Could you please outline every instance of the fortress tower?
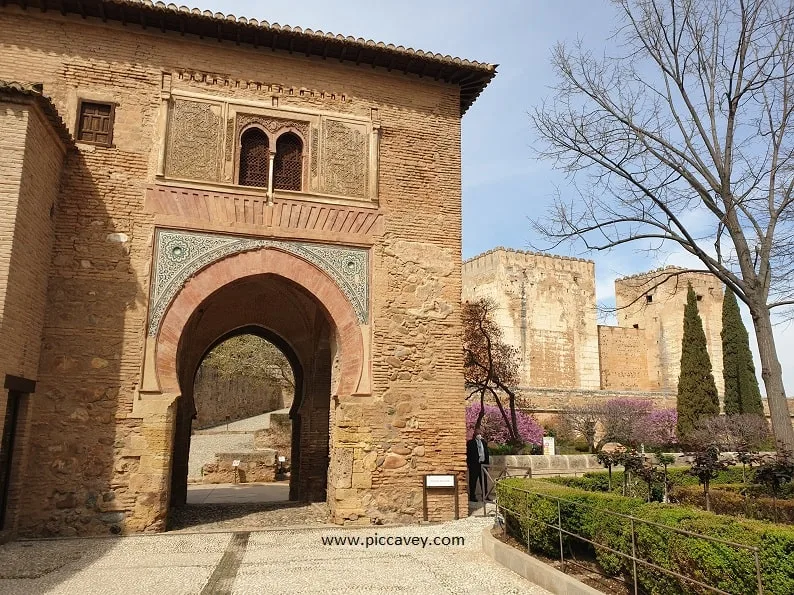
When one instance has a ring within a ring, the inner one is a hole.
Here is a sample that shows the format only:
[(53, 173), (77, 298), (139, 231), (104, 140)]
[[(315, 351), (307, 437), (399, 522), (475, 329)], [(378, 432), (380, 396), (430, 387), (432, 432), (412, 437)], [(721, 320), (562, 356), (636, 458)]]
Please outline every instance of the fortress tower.
[(463, 300), (468, 301), (489, 297), (497, 304), (496, 319), (502, 328), (505, 340), (519, 350), (521, 361), (521, 385), (525, 387), (596, 389), (600, 387), (596, 315), (594, 262), (590, 261), (508, 249), (499, 247), (466, 261), (463, 266)]
[[(702, 319), (715, 380), (719, 393), (723, 394), (721, 327), (723, 294), (722, 283), (710, 273), (684, 272), (682, 268), (668, 267), (646, 273), (615, 280), (615, 287), (618, 327), (623, 334), (635, 332), (638, 342), (629, 361), (609, 348), (616, 346), (601, 342), (602, 388), (636, 388), (632, 386), (620, 386), (614, 369), (622, 365), (632, 368), (644, 365), (646, 383), (636, 387), (647, 390), (676, 391), (680, 369), (681, 347), (683, 335), (683, 316), (688, 284), (691, 284), (697, 296), (698, 311)], [(601, 338), (609, 331), (600, 331)]]

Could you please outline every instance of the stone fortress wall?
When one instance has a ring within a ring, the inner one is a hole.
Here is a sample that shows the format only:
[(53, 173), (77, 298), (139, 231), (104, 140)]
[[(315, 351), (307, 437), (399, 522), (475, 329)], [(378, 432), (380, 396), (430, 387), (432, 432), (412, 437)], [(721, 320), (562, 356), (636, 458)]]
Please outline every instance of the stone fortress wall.
[(521, 365), (522, 386), (599, 389), (598, 340), (595, 303), (595, 278), (593, 262), (497, 248), (465, 262), (463, 266), (463, 301), (489, 298), (497, 304), (496, 318), (504, 332), (505, 341), (519, 349)]
[(536, 409), (550, 413), (571, 405), (617, 397), (640, 397), (653, 399), (661, 407), (674, 406), (680, 363), (684, 308), (688, 282), (695, 288), (718, 389), (723, 393), (721, 332), (722, 285), (713, 275), (689, 272), (673, 267), (615, 280), (617, 326), (598, 325), (595, 289), (595, 267), (592, 261), (503, 248), (499, 247), (463, 262), (463, 301), (489, 297), (497, 304), (496, 319), (504, 331), (505, 340), (520, 351), (522, 392)]

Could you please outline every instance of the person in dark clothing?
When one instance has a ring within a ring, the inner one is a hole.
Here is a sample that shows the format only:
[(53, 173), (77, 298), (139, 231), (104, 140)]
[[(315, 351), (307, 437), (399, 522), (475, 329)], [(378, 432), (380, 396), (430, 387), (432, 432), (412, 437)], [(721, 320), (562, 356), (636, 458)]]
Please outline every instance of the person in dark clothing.
[(477, 502), (476, 495), (477, 482), (481, 484), (480, 487), (485, 497), (485, 486), (482, 485), (481, 470), (481, 466), (489, 464), (489, 456), (487, 444), (480, 433), (475, 436), (475, 437), (467, 441), (466, 452), (467, 465), (469, 473), (469, 500), (473, 502)]

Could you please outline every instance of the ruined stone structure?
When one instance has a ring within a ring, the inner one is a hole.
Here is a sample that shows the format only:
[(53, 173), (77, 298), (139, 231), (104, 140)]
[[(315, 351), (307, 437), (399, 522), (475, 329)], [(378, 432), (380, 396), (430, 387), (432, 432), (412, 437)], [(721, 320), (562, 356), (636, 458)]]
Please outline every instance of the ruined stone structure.
[[(457, 473), (463, 510), (466, 499), (459, 316), (461, 285), (460, 118), (495, 74), (494, 66), (360, 40), (135, 0), (39, 2), (11, 0), (0, 7), (0, 79), (23, 84), (0, 84), (0, 374), (4, 383), (0, 411), (4, 418), (3, 464), (3, 528), (22, 535), (62, 535), (163, 530), (171, 507), (185, 500), (195, 371), (209, 348), (238, 332), (256, 333), (282, 348), (295, 370), (291, 495), (298, 500), (325, 500), (338, 524), (421, 518), (423, 473)], [(451, 492), (432, 492), (428, 505), (431, 520), (453, 516)]]
[(718, 390), (723, 391), (721, 332), (722, 284), (711, 274), (687, 272), (673, 267), (615, 280), (617, 326), (597, 325), (594, 263), (586, 260), (497, 248), (466, 261), (463, 266), (463, 300), (489, 298), (497, 304), (496, 318), (503, 330), (506, 341), (518, 349), (521, 363), (522, 392), (537, 409), (551, 412), (588, 401), (625, 396), (652, 398), (663, 407), (674, 406), (679, 372), (687, 284), (691, 283), (696, 293)]

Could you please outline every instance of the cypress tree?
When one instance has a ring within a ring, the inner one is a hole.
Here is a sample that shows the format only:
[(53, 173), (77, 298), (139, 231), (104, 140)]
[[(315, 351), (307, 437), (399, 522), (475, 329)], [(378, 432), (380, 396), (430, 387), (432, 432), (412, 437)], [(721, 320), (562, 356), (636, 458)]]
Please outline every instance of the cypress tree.
[(725, 385), (724, 408), (726, 414), (763, 414), (763, 407), (751, 351), (749, 345), (749, 336), (742, 320), (738, 304), (734, 293), (727, 287), (723, 302), (722, 317), (723, 376)]
[(677, 404), (679, 441), (685, 442), (699, 419), (719, 415), (719, 398), (712, 372), (712, 368), (706, 345), (706, 339), (701, 318), (698, 313), (696, 295), (690, 283), (687, 292), (687, 302), (684, 313), (681, 365), (678, 387)]

